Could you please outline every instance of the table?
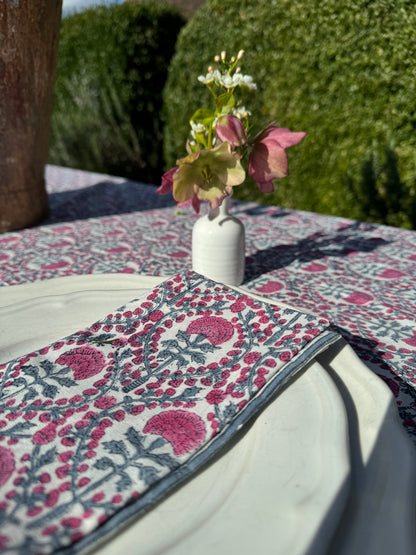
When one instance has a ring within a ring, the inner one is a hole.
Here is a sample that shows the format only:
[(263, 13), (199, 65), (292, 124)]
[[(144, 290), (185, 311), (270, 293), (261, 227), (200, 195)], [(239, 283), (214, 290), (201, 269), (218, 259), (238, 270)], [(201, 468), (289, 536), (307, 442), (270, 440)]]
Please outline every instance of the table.
[[(388, 385), (394, 396), (402, 424), (416, 443), (416, 232), (336, 217), (235, 201), (232, 212), (243, 221), (246, 231), (246, 274), (243, 286), (252, 292), (328, 318), (368, 367)], [(9, 286), (62, 276), (119, 272), (126, 273), (168, 276), (191, 266), (191, 231), (197, 216), (190, 210), (178, 210), (171, 197), (158, 195), (153, 186), (129, 181), (125, 179), (48, 165), (46, 172), (47, 189), (50, 195), (50, 217), (39, 226), (0, 235), (0, 286)]]
[[(145, 552), (197, 553), (202, 545), (204, 555), (228, 548), (239, 538), (239, 552), (249, 554), (260, 545), (265, 553), (351, 554), (364, 549), (367, 555), (388, 555), (393, 551), (406, 555), (414, 552), (414, 494), (416, 490), (415, 455), (412, 443), (416, 443), (416, 328), (415, 324), (416, 286), (416, 232), (318, 214), (234, 201), (231, 211), (244, 222), (246, 233), (246, 273), (242, 288), (253, 295), (328, 319), (362, 361), (350, 350), (327, 350), (262, 412), (255, 424), (255, 433), (245, 433), (210, 465), (120, 534), (100, 547), (99, 555), (110, 555), (117, 551), (136, 552), (138, 537), (146, 538)], [(198, 216), (188, 209), (178, 210), (171, 197), (158, 195), (154, 186), (67, 168), (48, 166), (45, 172), (51, 207), (49, 218), (36, 227), (0, 235), (0, 320), (6, 339), (23, 328), (35, 344), (6, 360), (38, 348), (37, 326), (43, 339), (51, 332), (51, 342), (67, 335), (78, 326), (91, 324), (91, 309), (98, 310), (95, 319), (131, 299), (140, 288), (147, 292), (166, 277), (191, 268), (191, 233)], [(53, 279), (53, 293), (64, 310), (57, 319), (54, 301), (42, 302), (43, 295), (51, 300), (48, 280)], [(69, 284), (77, 295), (58, 296)], [(191, 529), (196, 521), (206, 523), (194, 535)], [(190, 516), (188, 525), (183, 527), (183, 514)], [(7, 317), (8, 304), (12, 308), (11, 319)], [(45, 320), (39, 327), (39, 312)]]

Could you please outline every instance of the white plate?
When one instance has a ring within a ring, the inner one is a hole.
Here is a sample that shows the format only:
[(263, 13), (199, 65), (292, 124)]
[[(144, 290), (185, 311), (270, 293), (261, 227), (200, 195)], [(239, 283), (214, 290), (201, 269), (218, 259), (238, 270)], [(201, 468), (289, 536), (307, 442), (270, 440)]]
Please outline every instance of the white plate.
[[(325, 370), (316, 362), (294, 380), (228, 448), (209, 465), (141, 518), (137, 519), (111, 540), (107, 538), (97, 551), (102, 555), (108, 555), (123, 551), (130, 554), (192, 554), (205, 555), (229, 553), (250, 554), (257, 551), (263, 554), (322, 554), (328, 547), (348, 498), (350, 471), (346, 412), (339, 392)], [(119, 274), (78, 276), (0, 289), (0, 363), (41, 347), (91, 323), (165, 279)]]
[(343, 398), (348, 414), (352, 472), (351, 493), (343, 516), (328, 553), (335, 555), (363, 554), (368, 555), (416, 555), (416, 450), (400, 421), (393, 395), (387, 385), (366, 367), (349, 346), (345, 345), (331, 348), (316, 358), (333, 378)]
[[(344, 344), (332, 347), (323, 354), (264, 410), (250, 429), (210, 465), (147, 514), (97, 550), (100, 555), (112, 555), (121, 550), (131, 554), (210, 555), (228, 553), (294, 554), (298, 553), (346, 555), (361, 553), (368, 555), (414, 555), (416, 551), (415, 527), (416, 457), (415, 450), (400, 422), (391, 392), (358, 358), (349, 346)], [(12, 358), (44, 345), (92, 322), (111, 310), (161, 282), (166, 278), (116, 274), (71, 277), (0, 289), (0, 353), (0, 361)], [(347, 442), (350, 448), (351, 466), (348, 459)], [(344, 408), (349, 416), (346, 423)], [(38, 330), (40, 318), (43, 326)], [(349, 438), (346, 442), (346, 425)]]

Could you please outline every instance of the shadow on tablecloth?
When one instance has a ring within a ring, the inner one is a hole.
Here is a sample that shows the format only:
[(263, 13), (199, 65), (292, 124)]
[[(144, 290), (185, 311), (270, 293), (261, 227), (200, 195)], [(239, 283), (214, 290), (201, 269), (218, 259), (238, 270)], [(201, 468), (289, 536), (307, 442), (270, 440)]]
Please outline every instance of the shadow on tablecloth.
[[(312, 234), (293, 243), (275, 245), (258, 251), (248, 257), (245, 280), (250, 281), (265, 274), (288, 266), (294, 262), (301, 263), (311, 262), (329, 257), (345, 257), (357, 252), (363, 252), (368, 253), (389, 243), (385, 239), (378, 237), (365, 237), (360, 229), (363, 224), (359, 222), (355, 222), (350, 225), (329, 232), (321, 231)], [(369, 232), (369, 224), (364, 224)]]
[(163, 208), (176, 205), (171, 195), (160, 195), (156, 193), (156, 187), (130, 181), (118, 183), (104, 181), (82, 189), (53, 193), (49, 194), (50, 215), (42, 223), (42, 225), (120, 214), (130, 213), (139, 211)]

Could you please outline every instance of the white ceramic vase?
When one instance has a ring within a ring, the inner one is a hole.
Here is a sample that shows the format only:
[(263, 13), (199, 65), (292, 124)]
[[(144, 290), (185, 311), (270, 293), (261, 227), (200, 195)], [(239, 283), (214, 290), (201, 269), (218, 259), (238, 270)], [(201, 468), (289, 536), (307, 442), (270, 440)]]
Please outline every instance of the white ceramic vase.
[(239, 285), (243, 282), (245, 267), (245, 236), (244, 225), (240, 220), (229, 213), (230, 197), (226, 197), (219, 208), (215, 209), (210, 208), (208, 214), (199, 218), (194, 225), (192, 236), (192, 267), (194, 271), (216, 281), (229, 285)]

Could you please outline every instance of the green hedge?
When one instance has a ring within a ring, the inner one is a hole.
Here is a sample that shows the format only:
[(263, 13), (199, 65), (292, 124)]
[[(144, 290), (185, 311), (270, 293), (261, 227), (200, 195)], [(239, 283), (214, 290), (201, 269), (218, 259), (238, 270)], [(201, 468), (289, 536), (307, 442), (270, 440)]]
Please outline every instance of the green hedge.
[(57, 67), (57, 75), (49, 162), (57, 164), (120, 175), (151, 183), (158, 183), (163, 170), (162, 141), (163, 123), (161, 119), (162, 93), (178, 33), (184, 22), (178, 11), (166, 4), (128, 2), (121, 5), (99, 7), (66, 17), (62, 21)]
[(276, 192), (264, 197), (253, 183), (236, 189), (235, 196), (262, 202), (408, 227), (416, 227), (416, 10), (413, 1), (393, 0), (289, 0), (211, 0), (201, 8), (180, 34), (164, 94), (165, 127), (164, 146), (166, 166), (171, 166), (176, 158), (183, 156), (189, 118), (197, 107), (210, 101), (209, 96), (197, 79), (222, 49), (234, 55), (242, 48), (246, 51), (242, 70), (252, 75), (259, 89), (246, 105), (258, 119), (259, 124), (273, 120), (280, 126), (307, 132), (308, 136), (301, 144), (288, 150), (290, 175), (277, 183)]

